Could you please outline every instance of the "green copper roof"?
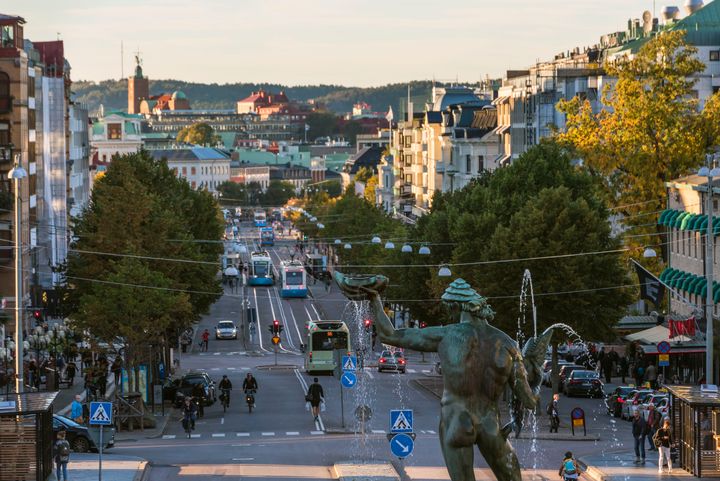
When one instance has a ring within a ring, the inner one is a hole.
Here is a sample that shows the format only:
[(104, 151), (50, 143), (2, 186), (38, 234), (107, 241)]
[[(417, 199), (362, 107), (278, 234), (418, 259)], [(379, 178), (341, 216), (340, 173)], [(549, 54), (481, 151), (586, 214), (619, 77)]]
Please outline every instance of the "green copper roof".
[(712, 46), (718, 44), (718, 34), (720, 34), (720, 2), (712, 1), (696, 12), (678, 21), (669, 28), (672, 30), (685, 30), (687, 33), (686, 39), (690, 44), (698, 46)]
[(92, 125), (92, 134), (95, 135), (100, 135), (104, 134), (104, 124), (100, 122), (94, 122)]
[(132, 122), (126, 121), (125, 124), (125, 134), (128, 135), (136, 135), (139, 133), (136, 128), (136, 125)]

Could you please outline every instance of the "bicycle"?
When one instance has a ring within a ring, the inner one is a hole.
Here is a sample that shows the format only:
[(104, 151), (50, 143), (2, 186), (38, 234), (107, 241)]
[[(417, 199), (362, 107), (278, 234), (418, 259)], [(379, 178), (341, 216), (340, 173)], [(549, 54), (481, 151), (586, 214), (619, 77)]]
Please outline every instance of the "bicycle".
[(188, 438), (191, 438), (192, 426), (192, 417), (190, 416), (185, 415), (182, 420), (182, 424), (183, 428), (186, 433)]
[(223, 412), (226, 412), (227, 408), (229, 407), (230, 389), (223, 389), (220, 398), (223, 408)]
[(245, 391), (248, 408), (249, 413), (251, 413), (255, 403), (255, 400), (254, 395), (256, 391), (254, 389), (250, 389)]

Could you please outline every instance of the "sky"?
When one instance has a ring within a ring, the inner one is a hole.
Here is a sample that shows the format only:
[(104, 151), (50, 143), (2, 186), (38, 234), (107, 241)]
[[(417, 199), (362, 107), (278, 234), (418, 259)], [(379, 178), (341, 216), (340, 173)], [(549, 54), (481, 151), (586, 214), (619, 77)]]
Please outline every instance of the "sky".
[(134, 67), (134, 52), (140, 49), (145, 75), (152, 79), (174, 79), (206, 83), (269, 82), (289, 85), (332, 84), (367, 87), (422, 79), (477, 81), (485, 76), (502, 77), (507, 69), (523, 69), (540, 59), (549, 59), (559, 52), (598, 43), (600, 35), (626, 29), (628, 18), (641, 18), (643, 11), (656, 9), (658, 17), (664, 5), (682, 5), (683, 1), (635, 0), (468, 0), (180, 0), (11, 0), (0, 3), (0, 13), (18, 15), (26, 19), (25, 37), (37, 41), (63, 39), (66, 57), (72, 66), (72, 80), (104, 80), (129, 75)]

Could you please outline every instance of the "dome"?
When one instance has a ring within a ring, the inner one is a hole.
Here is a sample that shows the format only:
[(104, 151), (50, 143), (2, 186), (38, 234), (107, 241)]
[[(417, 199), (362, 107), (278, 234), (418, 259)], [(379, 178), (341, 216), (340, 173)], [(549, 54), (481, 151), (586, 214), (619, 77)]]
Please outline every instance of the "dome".
[(187, 98), (185, 94), (181, 91), (177, 90), (179, 91), (175, 91), (172, 95), (172, 100), (186, 99)]

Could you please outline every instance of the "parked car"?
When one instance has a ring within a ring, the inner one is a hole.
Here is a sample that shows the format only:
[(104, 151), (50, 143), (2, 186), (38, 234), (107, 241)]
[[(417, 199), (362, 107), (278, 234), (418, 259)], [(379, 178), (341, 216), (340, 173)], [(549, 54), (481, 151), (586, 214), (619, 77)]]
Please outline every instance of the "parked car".
[(570, 374), (574, 370), (585, 370), (585, 367), (575, 364), (565, 364), (560, 368), (559, 375), (559, 381), (561, 389), (566, 379)]
[(597, 372), (588, 370), (582, 370), (576, 369), (571, 372), (566, 379), (563, 388), (564, 393), (569, 397), (577, 396), (600, 397), (604, 394), (603, 385)]
[(627, 396), (635, 390), (635, 387), (625, 386), (618, 386), (606, 396), (606, 406), (609, 414), (613, 415), (615, 417), (620, 417), (621, 413), (622, 407), (626, 401)]
[(238, 334), (237, 329), (235, 325), (232, 321), (225, 320), (218, 322), (218, 323), (215, 329), (215, 340), (224, 339), (238, 339)]
[(215, 383), (205, 371), (190, 371), (180, 378), (168, 378), (163, 387), (163, 395), (165, 400), (171, 400), (177, 407), (182, 404), (184, 397), (192, 395), (192, 390), (196, 384), (202, 384), (205, 391), (205, 405), (208, 406), (213, 404), (216, 400), (216, 390)]
[(667, 401), (668, 396), (667, 393), (655, 392), (642, 401), (643, 402), (639, 407), (641, 414), (646, 421), (648, 419), (649, 409), (650, 404), (654, 405), (656, 410), (662, 414), (663, 416), (667, 415), (667, 402), (663, 403), (663, 407), (665, 408), (665, 411), (660, 411), (660, 405), (663, 401)]
[[(88, 427), (81, 425), (70, 419), (61, 415), (53, 414), (53, 430), (56, 435), (60, 431), (66, 431), (66, 439), (69, 443), (73, 451), (82, 453), (92, 451), (98, 451), (97, 443), (92, 439), (89, 433)], [(103, 432), (103, 440), (105, 445), (102, 449), (107, 449), (113, 447), (115, 442), (115, 428), (111, 426), (105, 426)]]
[[(543, 385), (551, 386), (552, 376), (552, 360), (548, 359), (544, 361), (542, 368), (543, 369), (542, 373), (542, 377), (541, 381)], [(573, 364), (566, 361), (558, 359), (558, 367), (560, 368), (564, 365), (569, 364)]]
[(384, 372), (382, 371), (392, 370), (404, 373), (406, 372), (406, 361), (402, 351), (396, 351), (392, 352), (388, 350), (382, 352), (378, 362), (378, 372)]
[(624, 419), (631, 420), (634, 415), (635, 410), (637, 410), (638, 406), (645, 397), (646, 396), (651, 394), (655, 391), (651, 390), (643, 389), (641, 390), (636, 390), (629, 395), (626, 400), (621, 411), (621, 418)]

